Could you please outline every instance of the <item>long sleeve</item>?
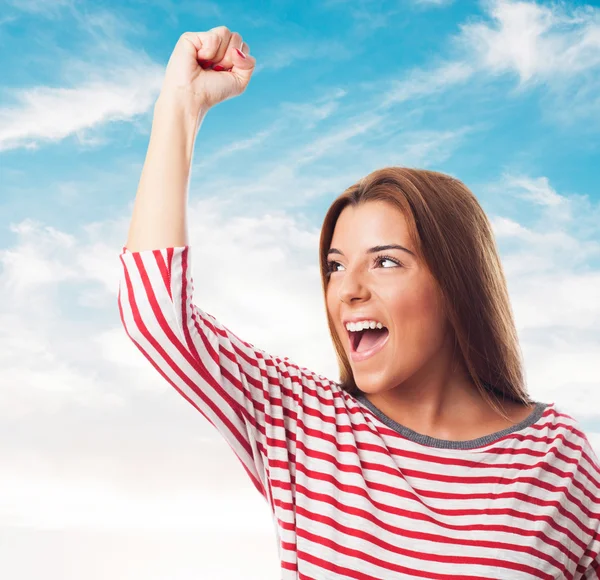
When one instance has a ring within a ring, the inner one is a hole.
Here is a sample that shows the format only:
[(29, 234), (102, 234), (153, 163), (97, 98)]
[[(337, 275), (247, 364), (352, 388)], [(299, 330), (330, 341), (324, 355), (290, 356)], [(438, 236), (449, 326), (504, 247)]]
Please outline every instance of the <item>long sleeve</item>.
[(600, 580), (600, 462), (588, 438), (582, 430), (577, 431), (581, 433), (582, 445), (581, 458), (579, 468), (582, 474), (587, 474), (587, 480), (585, 501), (588, 506), (591, 517), (588, 525), (592, 532), (588, 538), (589, 542), (575, 573), (574, 580)]
[(192, 302), (194, 291), (190, 268), (192, 248), (186, 246), (136, 252), (123, 248), (120, 258), (123, 266), (118, 299), (121, 320), (129, 337), (160, 374), (220, 432), (238, 457), (256, 487), (267, 499), (271, 500), (269, 486), (273, 479), (293, 484), (295, 465), (297, 417), (305, 385), (313, 389), (327, 380), (284, 359), (271, 356), (239, 338), (211, 315), (200, 309)]
[(600, 555), (598, 555), (591, 564), (588, 568), (585, 573), (582, 577), (583, 580), (600, 580)]

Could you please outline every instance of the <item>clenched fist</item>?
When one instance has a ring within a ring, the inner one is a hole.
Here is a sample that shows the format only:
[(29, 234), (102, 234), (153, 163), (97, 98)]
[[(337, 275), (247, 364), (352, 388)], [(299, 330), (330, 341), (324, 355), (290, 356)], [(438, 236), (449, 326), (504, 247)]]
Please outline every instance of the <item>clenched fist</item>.
[(242, 39), (241, 35), (221, 26), (205, 32), (185, 32), (179, 39), (169, 60), (160, 94), (170, 95), (182, 92), (200, 107), (208, 108), (224, 100), (242, 93), (249, 83), (256, 61), (249, 54), (249, 47)]

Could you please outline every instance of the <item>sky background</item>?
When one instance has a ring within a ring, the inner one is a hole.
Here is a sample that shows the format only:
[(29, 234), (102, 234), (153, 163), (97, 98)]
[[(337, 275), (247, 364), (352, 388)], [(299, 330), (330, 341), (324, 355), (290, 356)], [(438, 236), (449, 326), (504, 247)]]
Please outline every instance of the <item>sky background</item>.
[(151, 129), (152, 111), (170, 54), (180, 34), (224, 25), (242, 34), (258, 64), (246, 93), (209, 111), (198, 134), (190, 186), (189, 227), (196, 303), (250, 343), (337, 380), (335, 354), (328, 335), (318, 271), (318, 235), (326, 209), (339, 193), (372, 170), (389, 165), (429, 168), (457, 176), (476, 194), (493, 224), (505, 270), (524, 357), (529, 391), (536, 400), (552, 402), (578, 420), (598, 454), (600, 441), (600, 5), (580, 2), (544, 3), (401, 0), (220, 2), (157, 0), (80, 2), (75, 0), (0, 0), (0, 457), (0, 577), (15, 580), (116, 580), (277, 579), (277, 550), (269, 511), (230, 449), (207, 422), (161, 378), (129, 340), (120, 323), (117, 301), (120, 260)]

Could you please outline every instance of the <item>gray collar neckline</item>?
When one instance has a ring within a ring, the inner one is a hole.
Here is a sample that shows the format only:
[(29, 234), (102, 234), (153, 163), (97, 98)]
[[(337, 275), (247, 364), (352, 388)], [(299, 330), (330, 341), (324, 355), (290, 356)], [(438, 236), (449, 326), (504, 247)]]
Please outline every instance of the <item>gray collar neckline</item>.
[(363, 393), (360, 393), (354, 397), (359, 403), (366, 407), (381, 421), (389, 427), (406, 438), (419, 444), (435, 448), (456, 449), (471, 449), (490, 444), (507, 435), (526, 428), (537, 422), (542, 416), (549, 403), (535, 401), (535, 407), (532, 411), (529, 416), (522, 421), (510, 427), (472, 440), (460, 441), (440, 439), (419, 433), (391, 419), (381, 411), (367, 399)]

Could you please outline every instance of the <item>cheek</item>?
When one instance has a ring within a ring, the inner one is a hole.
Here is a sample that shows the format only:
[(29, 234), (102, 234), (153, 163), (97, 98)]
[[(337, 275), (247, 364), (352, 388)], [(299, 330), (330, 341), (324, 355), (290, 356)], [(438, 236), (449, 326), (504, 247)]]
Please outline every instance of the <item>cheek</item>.
[(325, 301), (326, 305), (327, 313), (332, 320), (334, 327), (339, 335), (340, 329), (340, 319), (339, 304), (339, 300), (335, 300), (334, 294), (328, 291), (326, 293), (326, 299)]
[(427, 288), (409, 293), (404, 293), (393, 301), (393, 318), (398, 340), (407, 341), (419, 349), (428, 350), (435, 347), (443, 338), (445, 330), (445, 318), (439, 297), (435, 289)]
[(333, 292), (331, 292), (328, 287), (326, 294), (326, 300), (325, 300), (327, 308), (327, 311), (329, 314), (334, 320), (335, 322), (337, 304), (333, 298)]

